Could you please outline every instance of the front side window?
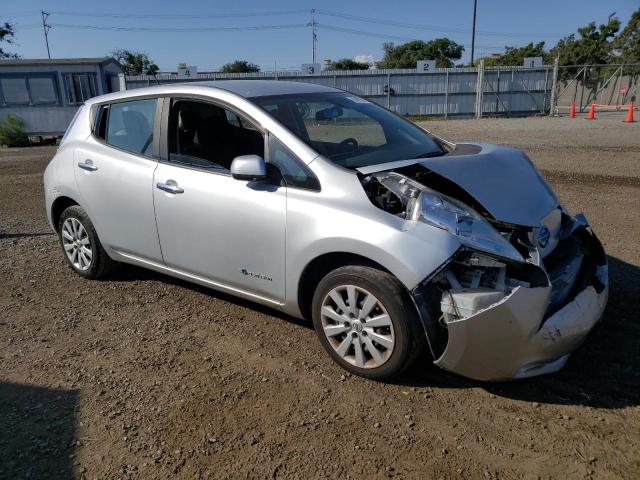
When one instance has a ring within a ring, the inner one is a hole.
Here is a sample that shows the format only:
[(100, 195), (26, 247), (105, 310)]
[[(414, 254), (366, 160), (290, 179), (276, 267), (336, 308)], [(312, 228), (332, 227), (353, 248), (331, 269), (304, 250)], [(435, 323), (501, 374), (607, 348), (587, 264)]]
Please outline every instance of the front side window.
[(300, 188), (314, 190), (320, 190), (320, 186), (319, 182), (315, 176), (284, 144), (271, 134), (269, 136), (268, 163), (277, 167), (285, 182), (288, 187)]
[(257, 97), (251, 99), (279, 121), (293, 133), (319, 153), (335, 163), (349, 169), (407, 159), (442, 155), (447, 152), (437, 139), (408, 121), (367, 100), (343, 92), (321, 92), (315, 93)]
[[(98, 114), (98, 123), (96, 133), (98, 137), (105, 136), (104, 140), (110, 145), (141, 155), (152, 156), (153, 149), (154, 127), (157, 99), (146, 99), (114, 103), (107, 108), (103, 107)], [(106, 130), (99, 122), (106, 122)]]
[(228, 172), (232, 161), (236, 156), (252, 154), (264, 156), (264, 139), (262, 134), (250, 121), (234, 112), (211, 103), (189, 100), (176, 99), (172, 103), (169, 118), (169, 161), (179, 164), (222, 172)]
[(88, 99), (97, 95), (96, 84), (96, 75), (93, 73), (73, 73), (65, 75), (65, 82), (67, 94), (67, 99), (70, 104), (81, 104)]

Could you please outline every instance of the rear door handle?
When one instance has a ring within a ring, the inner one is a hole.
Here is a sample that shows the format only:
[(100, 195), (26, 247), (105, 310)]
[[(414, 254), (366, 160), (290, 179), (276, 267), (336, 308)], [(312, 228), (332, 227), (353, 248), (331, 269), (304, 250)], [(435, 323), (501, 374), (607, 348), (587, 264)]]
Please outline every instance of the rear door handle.
[(174, 194), (180, 194), (184, 193), (184, 189), (180, 187), (173, 183), (166, 183), (158, 182), (156, 185), (157, 188), (166, 192)]
[(78, 162), (78, 167), (84, 170), (89, 171), (94, 171), (98, 170), (98, 167), (93, 164), (92, 160), (88, 159), (87, 159), (83, 162)]

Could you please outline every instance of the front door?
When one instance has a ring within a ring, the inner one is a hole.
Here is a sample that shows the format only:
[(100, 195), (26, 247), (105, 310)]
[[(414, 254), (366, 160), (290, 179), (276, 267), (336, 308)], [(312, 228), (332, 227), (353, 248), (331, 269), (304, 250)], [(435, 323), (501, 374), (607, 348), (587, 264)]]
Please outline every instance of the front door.
[(155, 171), (153, 185), (157, 227), (164, 261), (168, 267), (214, 283), (223, 290), (246, 293), (280, 303), (284, 298), (286, 195), (286, 188), (274, 182), (251, 182), (232, 179), (229, 169), (232, 159), (239, 155), (248, 154), (264, 155), (264, 135), (243, 118), (214, 104), (189, 100), (173, 100), (168, 120), (168, 161), (160, 163)]

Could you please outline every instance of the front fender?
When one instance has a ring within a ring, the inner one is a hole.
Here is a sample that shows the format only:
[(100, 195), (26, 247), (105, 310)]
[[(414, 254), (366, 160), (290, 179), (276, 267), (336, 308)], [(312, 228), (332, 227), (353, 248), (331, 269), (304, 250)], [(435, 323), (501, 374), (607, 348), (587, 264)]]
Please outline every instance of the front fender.
[[(379, 264), (392, 274), (410, 291), (450, 258), (460, 248), (460, 243), (455, 237), (444, 231), (418, 222), (401, 222), (411, 225), (406, 229), (365, 221), (360, 218), (343, 222), (333, 222), (332, 232), (328, 232), (319, 225), (306, 225), (306, 229), (287, 234), (287, 271), (286, 292), (287, 304), (297, 306), (298, 290), (302, 275), (308, 265), (315, 259), (323, 255), (333, 253), (347, 253), (361, 256)], [(326, 231), (323, 235), (315, 235), (316, 228)], [(296, 309), (293, 314), (300, 314)]]

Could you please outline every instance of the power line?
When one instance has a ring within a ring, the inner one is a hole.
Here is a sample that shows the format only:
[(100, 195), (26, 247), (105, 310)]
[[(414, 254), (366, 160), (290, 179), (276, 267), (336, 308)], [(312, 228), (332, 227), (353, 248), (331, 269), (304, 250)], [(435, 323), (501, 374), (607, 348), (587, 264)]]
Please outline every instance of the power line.
[[(451, 33), (472, 34), (471, 30), (458, 28), (444, 28), (437, 26), (410, 23), (378, 18), (347, 14), (323, 9), (316, 9), (316, 12), (322, 15), (351, 20), (360, 22), (377, 24), (407, 28), (421, 30), (426, 30), (444, 33)], [(489, 36), (518, 37), (561, 37), (566, 34), (558, 34), (535, 32), (537, 33), (483, 31), (477, 30), (478, 33)]]
[[(414, 37), (408, 37), (389, 34), (371, 32), (335, 26), (322, 23), (317, 23), (318, 27), (324, 29), (346, 33), (367, 36), (389, 40), (394, 39), (405, 41), (409, 41), (418, 40)], [(494, 49), (504, 49), (504, 46), (498, 46), (478, 45), (479, 48)], [(461, 44), (464, 46), (470, 46), (470, 44)]]
[[(218, 32), (222, 32), (270, 30), (295, 29), (313, 27), (327, 30), (377, 38), (388, 40), (394, 40), (409, 41), (416, 40), (416, 37), (412, 37), (381, 33), (348, 28), (313, 21), (309, 23), (282, 24), (274, 25), (234, 26), (212, 27), (161, 27), (115, 26), (57, 23), (53, 23), (48, 27), (54, 27), (64, 29), (95, 30), (100, 31), (128, 31), (137, 32), (160, 33), (172, 32), (179, 33)], [(480, 45), (477, 47), (488, 49), (497, 49), (501, 50), (505, 46), (498, 46)], [(317, 41), (315, 35), (313, 41)], [(461, 44), (464, 46), (470, 46), (467, 44)]]
[[(309, 10), (299, 9), (290, 10), (275, 10), (234, 13), (168, 14), (135, 14), (100, 12), (83, 12), (64, 10), (52, 10), (48, 13), (61, 16), (124, 19), (152, 19), (163, 20), (186, 19), (203, 19), (246, 18), (268, 16), (279, 16), (308, 14)], [(462, 28), (446, 27), (397, 21), (387, 19), (342, 13), (336, 11), (321, 9), (314, 9), (317, 14), (364, 23), (374, 24), (443, 33), (471, 34), (472, 31)], [(537, 32), (533, 33), (521, 32), (502, 32), (478, 30), (477, 33), (486, 36), (509, 37), (563, 37), (565, 34), (545, 33)], [(16, 17), (37, 15), (34, 13), (21, 12), (10, 16)], [(384, 35), (384, 38), (408, 38), (397, 35)], [(152, 27), (154, 31), (164, 27)], [(195, 26), (192, 30), (199, 28)]]
[(89, 25), (68, 24), (54, 23), (51, 27), (72, 29), (91, 30), (124, 31), (153, 32), (178, 32), (182, 33), (199, 32), (224, 31), (238, 31), (261, 30), (272, 30), (298, 28), (306, 28), (307, 24), (260, 25), (252, 26), (222, 27), (163, 27), (111, 26)]
[(84, 12), (70, 11), (54, 10), (50, 13), (62, 16), (115, 18), (124, 19), (134, 18), (135, 19), (191, 19), (214, 18), (237, 18), (263, 16), (279, 16), (284, 15), (307, 14), (309, 10), (291, 10), (269, 11), (262, 11), (238, 13), (217, 13), (213, 14), (209, 13), (195, 14), (124, 14), (100, 12)]

